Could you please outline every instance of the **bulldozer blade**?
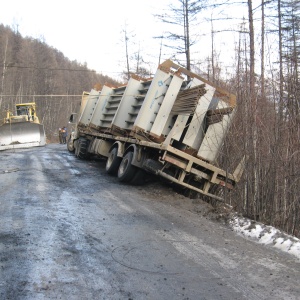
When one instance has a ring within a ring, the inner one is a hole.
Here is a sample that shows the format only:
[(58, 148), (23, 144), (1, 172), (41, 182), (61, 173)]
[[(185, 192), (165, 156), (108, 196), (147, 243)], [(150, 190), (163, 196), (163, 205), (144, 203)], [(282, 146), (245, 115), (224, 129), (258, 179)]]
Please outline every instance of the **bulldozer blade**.
[(43, 146), (46, 144), (46, 140), (44, 128), (42, 124), (33, 123), (29, 122), (22, 122), (18, 123), (11, 123), (3, 124), (0, 128), (0, 150), (3, 150), (19, 148), (26, 148), (38, 146)]

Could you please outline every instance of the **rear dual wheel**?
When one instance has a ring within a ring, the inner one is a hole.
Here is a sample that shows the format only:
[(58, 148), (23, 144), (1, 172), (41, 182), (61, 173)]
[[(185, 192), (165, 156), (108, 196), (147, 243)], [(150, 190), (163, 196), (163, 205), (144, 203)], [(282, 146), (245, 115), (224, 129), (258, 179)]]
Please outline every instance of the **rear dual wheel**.
[(133, 159), (133, 152), (131, 151), (125, 154), (122, 160), (118, 169), (118, 177), (119, 181), (126, 183), (130, 182), (132, 180), (138, 169), (136, 166), (134, 166), (131, 164)]
[(111, 175), (116, 175), (118, 172), (119, 167), (122, 160), (122, 158), (117, 156), (118, 149), (116, 148), (118, 147), (114, 147), (110, 152), (109, 156), (106, 163), (106, 172)]

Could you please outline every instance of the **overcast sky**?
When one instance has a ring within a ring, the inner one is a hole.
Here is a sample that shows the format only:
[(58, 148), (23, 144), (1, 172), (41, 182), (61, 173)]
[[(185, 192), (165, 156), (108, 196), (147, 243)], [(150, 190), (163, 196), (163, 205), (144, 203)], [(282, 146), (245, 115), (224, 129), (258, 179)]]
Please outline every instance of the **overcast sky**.
[[(71, 60), (76, 60), (81, 63), (86, 63), (89, 68), (114, 78), (118, 77), (122, 71), (126, 69), (124, 35), (123, 31), (126, 26), (131, 45), (135, 42), (135, 49), (139, 49), (145, 60), (152, 63), (148, 66), (154, 74), (159, 60), (160, 40), (152, 37), (163, 35), (164, 31), (170, 31), (166, 24), (155, 18), (153, 14), (161, 14), (169, 11), (167, 6), (171, 3), (178, 5), (178, 0), (87, 0), (83, 1), (61, 0), (44, 1), (40, 0), (0, 0), (0, 23), (7, 25), (15, 29), (17, 27), (22, 36), (30, 36), (34, 38), (41, 38), (49, 45), (60, 51)], [(203, 22), (196, 29), (201, 38), (199, 46), (194, 46), (195, 52), (192, 58), (205, 60), (211, 53), (210, 22)], [(220, 43), (216, 49), (222, 55), (219, 59), (223, 62), (234, 58), (234, 38), (233, 33), (216, 34), (216, 42)], [(165, 47), (162, 51), (162, 60), (170, 58), (172, 53)], [(240, 8), (236, 11), (241, 19), (242, 15)], [(218, 25), (225, 29), (224, 20)], [(205, 12), (208, 18), (212, 17), (211, 12)], [(230, 9), (229, 13), (233, 15), (234, 10)], [(225, 47), (233, 49), (224, 51)], [(218, 26), (216, 22), (213, 26)]]
[(170, 0), (111, 0), (107, 1), (95, 0), (76, 1), (66, 0), (43, 1), (39, 0), (0, 0), (0, 23), (17, 28), (22, 35), (37, 38), (43, 37), (46, 43), (62, 52), (72, 60), (76, 60), (82, 63), (87, 62), (88, 67), (113, 77), (114, 72), (121, 72), (124, 68), (125, 52), (123, 31), (126, 23), (129, 35), (136, 35), (130, 40), (135, 42), (137, 47), (145, 48), (150, 53), (157, 57), (157, 64), (159, 55), (160, 41), (152, 37), (162, 35), (162, 23), (152, 15), (160, 12), (167, 7)]

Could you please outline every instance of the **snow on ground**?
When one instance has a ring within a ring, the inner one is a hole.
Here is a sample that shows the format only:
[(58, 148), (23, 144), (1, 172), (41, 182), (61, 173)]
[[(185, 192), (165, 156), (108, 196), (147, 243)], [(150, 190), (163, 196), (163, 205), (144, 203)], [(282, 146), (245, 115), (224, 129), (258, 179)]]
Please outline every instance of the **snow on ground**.
[(300, 259), (300, 240), (293, 236), (287, 234), (271, 226), (268, 226), (258, 222), (245, 218), (238, 217), (237, 215), (233, 215), (229, 220), (229, 224), (234, 231), (247, 237), (252, 238), (261, 244), (270, 245), (288, 253), (295, 256)]

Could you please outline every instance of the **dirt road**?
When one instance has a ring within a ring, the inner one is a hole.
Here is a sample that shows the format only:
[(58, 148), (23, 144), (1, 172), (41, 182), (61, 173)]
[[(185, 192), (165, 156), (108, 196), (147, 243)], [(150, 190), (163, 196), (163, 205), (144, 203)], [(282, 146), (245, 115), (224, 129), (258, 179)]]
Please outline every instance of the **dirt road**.
[(50, 144), (45, 147), (1, 152), (0, 183), (0, 299), (160, 299), (260, 299), (300, 299), (300, 261), (287, 254), (240, 237), (224, 224), (214, 219), (207, 204), (183, 197), (165, 185), (155, 182), (143, 187), (134, 187), (118, 183), (118, 179), (105, 174), (105, 161), (80, 161), (67, 151), (65, 145)]

